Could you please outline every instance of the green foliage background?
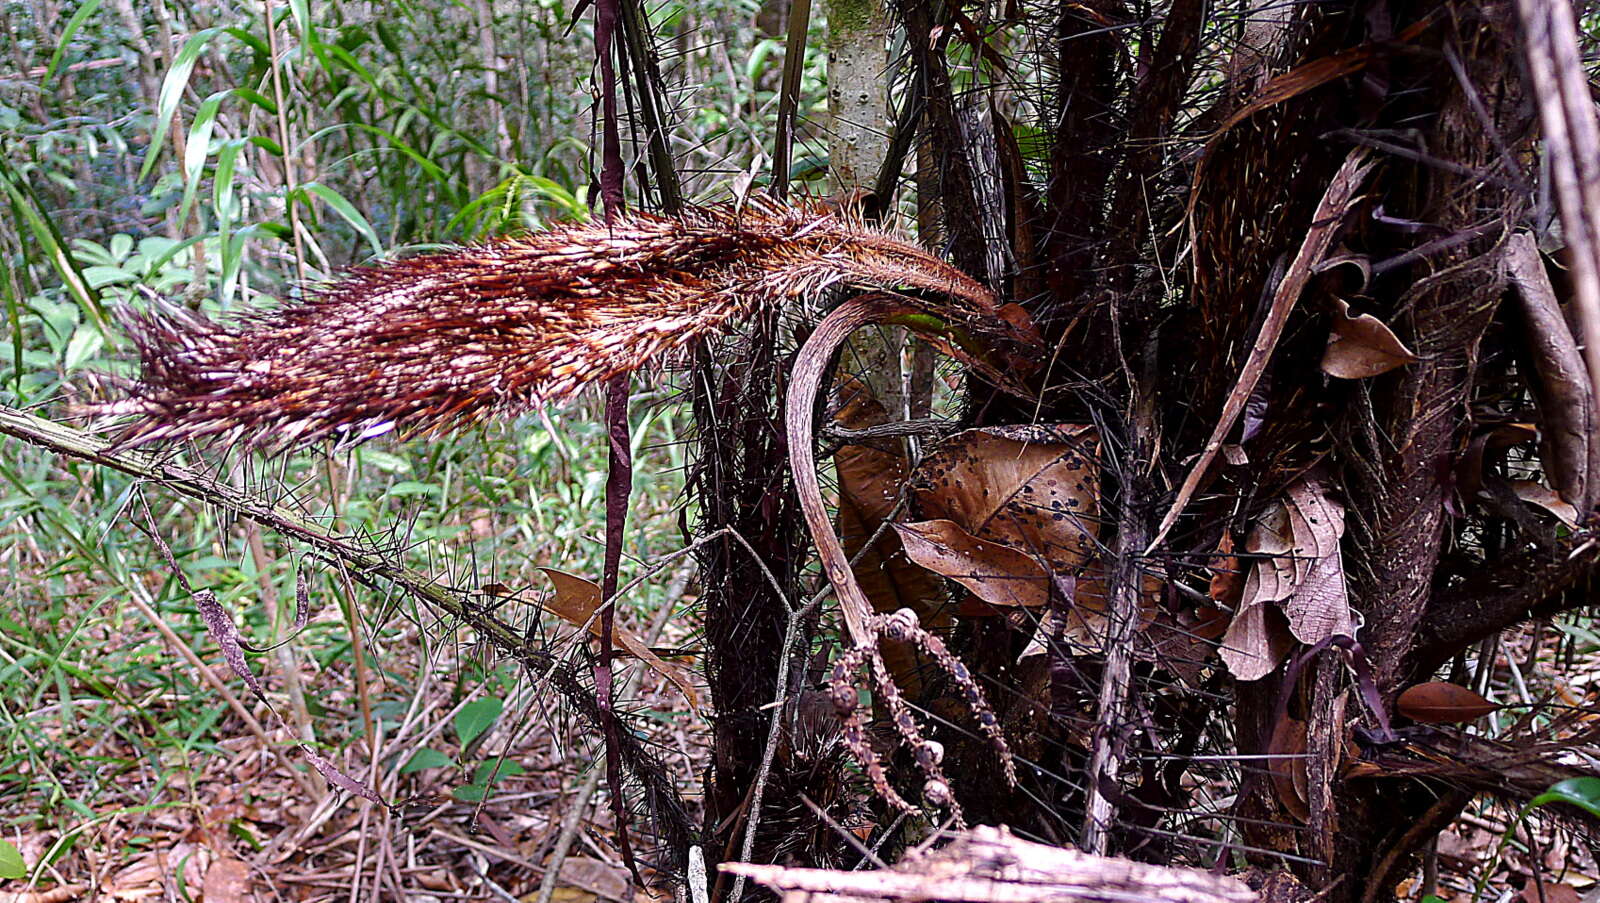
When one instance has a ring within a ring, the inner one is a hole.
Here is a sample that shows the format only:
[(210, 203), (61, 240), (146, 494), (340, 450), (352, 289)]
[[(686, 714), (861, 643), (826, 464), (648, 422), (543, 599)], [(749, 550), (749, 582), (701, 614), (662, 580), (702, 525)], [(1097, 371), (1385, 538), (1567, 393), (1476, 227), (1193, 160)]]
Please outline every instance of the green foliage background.
[[(153, 296), (216, 317), (269, 306), (353, 264), (435, 243), (472, 241), (586, 215), (591, 176), (591, 25), (560, 0), (459, 3), (260, 3), (3, 0), (0, 24), (0, 402), (63, 418), (75, 402), (108, 397), (136, 368), (115, 312), (146, 307)], [(357, 588), (304, 563), (294, 545), (116, 474), (0, 439), (0, 800), (7, 830), (55, 829), (62, 839), (48, 857), (57, 861), (107, 819), (166, 806), (193, 773), (191, 754), (218, 752), (228, 708), (128, 600), (143, 600), (189, 645), (216, 662), (202, 622), (132, 518), (142, 493), (193, 584), (214, 589), (252, 642), (269, 646), (292, 620), (297, 574), (308, 573), (314, 621), (276, 657), (255, 660), (316, 744), (341, 751), (371, 730), (394, 730), (435, 676), (453, 682), (456, 699), (522, 693), (513, 669), (496, 669), (425, 613)], [(316, 450), (269, 461), (252, 455), (195, 454), (241, 486), (278, 487), (330, 527), (402, 550), (406, 562), (459, 587), (492, 583), (542, 591), (538, 565), (598, 577), (605, 454), (597, 402), (437, 441)], [(695, 199), (725, 200), (765, 166), (782, 50), (768, 11), (742, 0), (651, 7), (677, 118), (674, 150)], [(685, 425), (671, 389), (641, 387), (632, 412), (637, 470), (625, 583), (651, 558), (681, 546)], [(456, 766), (467, 798), (482, 791), (482, 765), (400, 749), (381, 764), (389, 775)], [(352, 631), (361, 630), (374, 683), (370, 724), (356, 707)], [(665, 575), (631, 593), (629, 623), (667, 604)], [(802, 112), (822, 105), (821, 58), (808, 56)]]

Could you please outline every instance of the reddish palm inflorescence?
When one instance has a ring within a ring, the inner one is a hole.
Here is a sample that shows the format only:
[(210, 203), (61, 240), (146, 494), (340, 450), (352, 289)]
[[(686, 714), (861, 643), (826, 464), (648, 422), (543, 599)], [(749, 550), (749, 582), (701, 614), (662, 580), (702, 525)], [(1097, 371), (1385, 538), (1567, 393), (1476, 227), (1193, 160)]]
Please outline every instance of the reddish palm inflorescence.
[(145, 372), (129, 399), (99, 408), (102, 413), (138, 415), (120, 436), (120, 443), (226, 437), (254, 445), (290, 446), (332, 436), (372, 436), (399, 426), (413, 433), (452, 428), (569, 397), (584, 385), (640, 368), (701, 337), (724, 333), (752, 314), (839, 286), (901, 289), (937, 297), (929, 311), (995, 324), (996, 299), (985, 287), (924, 251), (833, 211), (809, 207), (701, 208), (675, 218), (636, 213), (611, 224), (569, 224), (531, 235), (412, 257), (354, 270), (298, 302), (230, 328), (196, 317), (138, 316), (132, 321)]

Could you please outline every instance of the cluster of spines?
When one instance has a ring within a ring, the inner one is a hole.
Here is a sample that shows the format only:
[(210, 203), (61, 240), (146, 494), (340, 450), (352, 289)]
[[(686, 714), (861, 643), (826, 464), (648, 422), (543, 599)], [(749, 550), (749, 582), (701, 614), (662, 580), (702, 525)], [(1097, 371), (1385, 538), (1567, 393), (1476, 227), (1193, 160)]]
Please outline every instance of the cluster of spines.
[(331, 436), (360, 437), (397, 427), (416, 433), (452, 428), (568, 398), (588, 384), (643, 367), (702, 337), (725, 333), (759, 310), (782, 307), (840, 284), (906, 290), (939, 308), (990, 323), (998, 303), (984, 287), (937, 258), (836, 212), (819, 207), (705, 207), (674, 218), (636, 213), (611, 224), (571, 223), (530, 235), (405, 258), (358, 269), (309, 292), (304, 299), (226, 327), (193, 315), (151, 314), (129, 318), (145, 371), (130, 400), (99, 407), (99, 412), (138, 415), (119, 437), (121, 443), (227, 437), (253, 445), (292, 446)]

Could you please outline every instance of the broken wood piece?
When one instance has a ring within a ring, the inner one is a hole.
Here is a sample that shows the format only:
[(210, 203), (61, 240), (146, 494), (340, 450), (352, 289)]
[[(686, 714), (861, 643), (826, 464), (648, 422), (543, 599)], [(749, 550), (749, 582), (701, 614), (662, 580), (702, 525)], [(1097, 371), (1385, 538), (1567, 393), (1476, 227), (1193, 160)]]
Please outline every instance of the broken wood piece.
[(891, 869), (871, 871), (839, 871), (742, 863), (722, 863), (721, 870), (748, 877), (781, 894), (784, 903), (868, 903), (872, 901), (958, 901), (962, 903), (1124, 903), (1129, 900), (1157, 900), (1170, 903), (1257, 903), (1259, 896), (1241, 881), (1196, 869), (1163, 866), (1098, 856), (1017, 839), (1007, 828), (981, 826), (961, 834), (950, 844), (930, 852), (911, 856)]

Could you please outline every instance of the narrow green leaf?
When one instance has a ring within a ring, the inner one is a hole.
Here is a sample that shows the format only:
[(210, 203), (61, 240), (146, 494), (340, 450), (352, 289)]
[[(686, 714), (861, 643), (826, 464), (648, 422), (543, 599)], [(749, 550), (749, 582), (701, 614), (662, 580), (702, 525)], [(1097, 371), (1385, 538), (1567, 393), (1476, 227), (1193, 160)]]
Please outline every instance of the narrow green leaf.
[(280, 158), (284, 156), (283, 148), (275, 141), (265, 136), (252, 136), (247, 139), (250, 143), (261, 148), (272, 155)]
[(0, 266), (0, 291), (4, 291), (7, 319), (10, 328), (13, 357), (13, 378), (19, 402), (23, 401), (23, 343), (20, 316), (21, 300), (13, 269), (9, 266)]
[(221, 102), (230, 92), (220, 91), (212, 94), (201, 103), (192, 122), (186, 144), (183, 164), (185, 181), (185, 187), (178, 219), (179, 224), (185, 223), (203, 176), (204, 164), (209, 152), (210, 141)]
[(269, 44), (260, 37), (245, 29), (237, 27), (228, 27), (223, 29), (224, 33), (240, 41), (262, 57), (270, 57), (270, 51)]
[(518, 762), (502, 757), (481, 762), (474, 771), (473, 784), (488, 786), (491, 782), (491, 777), (495, 783), (507, 777), (525, 774), (526, 770)]
[(55, 48), (40, 86), (42, 88), (47, 87), (53, 78), (68, 46), (75, 35), (87, 19), (97, 11), (102, 4), (102, 0), (87, 0), (68, 21)]
[(383, 250), (380, 239), (368, 221), (353, 205), (335, 190), (318, 182), (308, 182), (298, 188), (297, 193), (302, 192), (315, 196), (326, 203), (362, 235), (370, 245), (374, 255), (381, 255)]
[(237, 87), (231, 90), (233, 94), (243, 100), (260, 108), (270, 114), (277, 115), (277, 105), (270, 99), (256, 91), (245, 87)]
[(222, 31), (217, 28), (207, 28), (191, 36), (175, 57), (159, 91), (155, 128), (138, 178), (142, 181), (148, 176), (158, 156), (167, 131), (199, 57), (211, 39)]
[(31, 188), (9, 165), (4, 155), (0, 155), (0, 187), (4, 188), (16, 217), (26, 222), (39, 245), (44, 251), (72, 297), (87, 313), (104, 327), (109, 323), (97, 291), (88, 284), (76, 260), (68, 250), (64, 239), (52, 220), (41, 214), (42, 207)]
[(68, 372), (75, 370), (99, 353), (104, 344), (103, 337), (99, 330), (92, 324), (82, 324), (75, 332), (67, 347), (63, 362), (63, 369)]
[(488, 789), (483, 786), (470, 784), (453, 789), (452, 794), (456, 800), (463, 802), (474, 803), (482, 801)]
[(499, 698), (490, 696), (480, 698), (464, 706), (455, 716), (454, 725), (458, 739), (463, 747), (468, 746), (490, 728), (503, 712), (503, 703)]

